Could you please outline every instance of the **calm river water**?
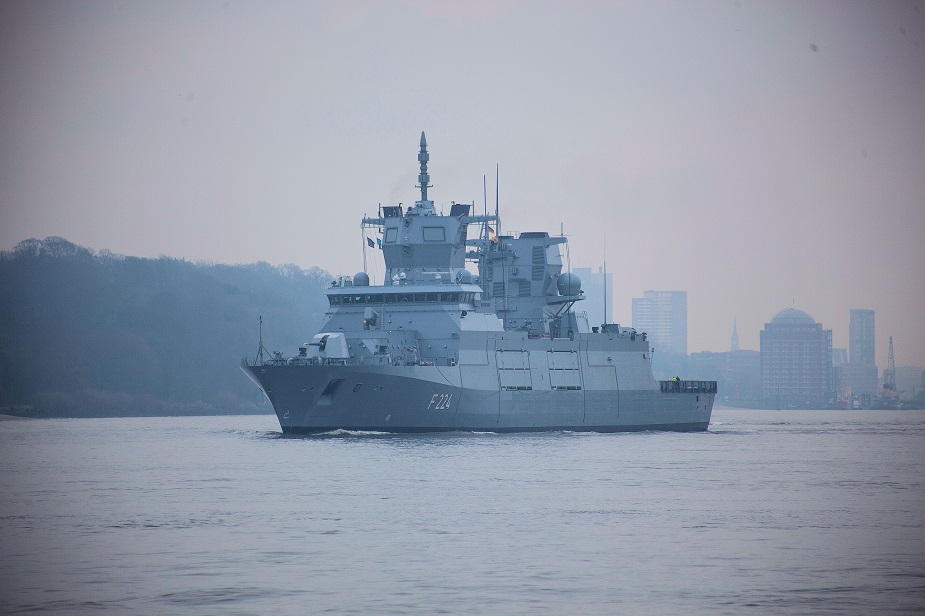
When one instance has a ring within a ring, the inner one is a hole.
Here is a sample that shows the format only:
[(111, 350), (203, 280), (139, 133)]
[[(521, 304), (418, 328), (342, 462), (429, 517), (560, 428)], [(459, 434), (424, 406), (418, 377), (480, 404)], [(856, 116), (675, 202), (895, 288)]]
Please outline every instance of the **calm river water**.
[(925, 613), (925, 411), (750, 411), (717, 409), (708, 433), (364, 435), (347, 434), (301, 438), (282, 437), (274, 416), (0, 421), (0, 613), (133, 614), (383, 614), (394, 613), (513, 614), (851, 614)]

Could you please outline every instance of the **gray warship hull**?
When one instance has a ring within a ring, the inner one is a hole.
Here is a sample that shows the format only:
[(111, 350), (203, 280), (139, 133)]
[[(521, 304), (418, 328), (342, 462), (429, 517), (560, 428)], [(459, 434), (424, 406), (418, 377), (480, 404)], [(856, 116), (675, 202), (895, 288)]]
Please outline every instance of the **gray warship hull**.
[(613, 367), (585, 365), (575, 384), (566, 389), (551, 388), (549, 370), (537, 370), (523, 380), (531, 384), (501, 389), (497, 365), (453, 366), (368, 366), (265, 364), (243, 364), (245, 372), (265, 393), (275, 409), (283, 434), (312, 434), (343, 430), (405, 433), (455, 431), (517, 432), (558, 430), (608, 432), (653, 430), (672, 431), (704, 431), (709, 425), (717, 385), (711, 381), (651, 381), (653, 386), (623, 389), (618, 386), (619, 375)]
[[(645, 334), (610, 322), (591, 327), (586, 313), (574, 309), (585, 298), (579, 277), (565, 270), (560, 247), (568, 240), (544, 232), (500, 233), (500, 215), (474, 214), (474, 203), (451, 203), (448, 214), (440, 213), (427, 195), (429, 184), (427, 142), (422, 132), (419, 153), (421, 198), (405, 210), (402, 205), (380, 206), (378, 216), (362, 219), (364, 270), (351, 277), (339, 277), (325, 292), (330, 303), (320, 330), (292, 356), (265, 353), (262, 336), (256, 360), (244, 360), (241, 367), (270, 400), (285, 434), (305, 434), (342, 430), (400, 432), (466, 431), (623, 431), (656, 430), (692, 431), (708, 429), (716, 389), (716, 381), (655, 381), (651, 368), (652, 350)], [(386, 267), (383, 285), (371, 285), (366, 269), (366, 247), (380, 250)], [(467, 235), (472, 227), (479, 229), (477, 238)], [(466, 267), (467, 262), (477, 264), (477, 274)], [(376, 240), (366, 236), (368, 230), (377, 235)]]

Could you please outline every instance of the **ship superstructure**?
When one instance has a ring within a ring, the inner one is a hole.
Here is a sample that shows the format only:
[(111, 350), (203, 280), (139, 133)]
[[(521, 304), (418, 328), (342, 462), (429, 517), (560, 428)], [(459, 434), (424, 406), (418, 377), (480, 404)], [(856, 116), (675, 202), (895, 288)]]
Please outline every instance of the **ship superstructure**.
[[(284, 433), (316, 433), (340, 429), (403, 432), (463, 430), (496, 431), (576, 430), (611, 431), (640, 430), (706, 430), (716, 390), (716, 381), (656, 381), (652, 376), (650, 348), (645, 334), (611, 323), (592, 325), (575, 306), (584, 299), (579, 278), (563, 269), (560, 247), (567, 239), (540, 232), (501, 235), (498, 214), (474, 214), (474, 204), (453, 203), (448, 214), (439, 214), (427, 193), (430, 183), (426, 138), (422, 132), (418, 157), (420, 198), (412, 207), (382, 206), (377, 217), (363, 218), (362, 225), (380, 231), (386, 283), (374, 286), (365, 272), (336, 280), (326, 292), (329, 304), (322, 327), (290, 357), (280, 353), (242, 362), (242, 369), (259, 385), (275, 409)], [(465, 267), (472, 262), (477, 275)]]

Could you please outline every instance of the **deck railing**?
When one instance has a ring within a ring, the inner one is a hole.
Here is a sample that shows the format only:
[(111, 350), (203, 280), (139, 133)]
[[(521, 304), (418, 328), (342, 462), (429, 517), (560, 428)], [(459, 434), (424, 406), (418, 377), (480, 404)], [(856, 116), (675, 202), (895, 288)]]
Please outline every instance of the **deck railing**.
[(717, 389), (717, 381), (674, 380), (661, 380), (659, 383), (661, 391), (665, 393), (675, 392), (694, 393), (716, 393)]

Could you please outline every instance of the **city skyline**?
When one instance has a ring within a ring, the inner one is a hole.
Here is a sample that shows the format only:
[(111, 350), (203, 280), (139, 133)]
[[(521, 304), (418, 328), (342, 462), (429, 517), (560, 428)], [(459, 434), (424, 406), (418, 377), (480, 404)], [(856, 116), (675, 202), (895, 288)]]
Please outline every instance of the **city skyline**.
[[(857, 332), (859, 338), (855, 344), (855, 352), (862, 355), (865, 363), (871, 360), (869, 346), (877, 346), (876, 337), (874, 333), (874, 318), (875, 310), (864, 308), (846, 307), (844, 312), (847, 316), (845, 325), (840, 333), (838, 326), (826, 325), (833, 333), (833, 348), (844, 349), (847, 361), (852, 338), (852, 326), (860, 327), (855, 320), (863, 318), (863, 333)], [(740, 342), (738, 320), (734, 317), (729, 330), (729, 340), (735, 339), (736, 349), (757, 351), (760, 345), (750, 347)], [(688, 348), (688, 354), (703, 352), (721, 352), (730, 350), (728, 340), (725, 348)], [(601, 274), (590, 267), (574, 267), (572, 271), (581, 275), (591, 272), (593, 276)], [(624, 325), (632, 325), (632, 305), (628, 311), (617, 311), (621, 314), (630, 314), (630, 319), (614, 320)], [(872, 364), (879, 367), (886, 366), (886, 355), (880, 359), (874, 354)], [(613, 305), (613, 289), (608, 287), (608, 313)], [(788, 307), (784, 306), (777, 310), (762, 323), (762, 328), (773, 319), (774, 315)], [(912, 362), (897, 362), (906, 367), (925, 367), (925, 364), (916, 364)], [(686, 332), (688, 338), (696, 328), (688, 321)], [(586, 302), (576, 306), (578, 310), (589, 309)], [(608, 273), (609, 285), (614, 285), (612, 274)], [(594, 301), (602, 301), (596, 294), (600, 289), (595, 289)], [(835, 341), (844, 341), (843, 345), (835, 344)], [(755, 335), (756, 339), (760, 333), (760, 328)], [(857, 348), (858, 345), (864, 347), (863, 351)], [(799, 308), (790, 305), (789, 308)], [(603, 268), (599, 265), (598, 270)]]
[(414, 201), (419, 131), (428, 132), (433, 200), (446, 211), (453, 200), (483, 206), (483, 176), (488, 176), (488, 209), (494, 209), (494, 165), (500, 165), (501, 231), (561, 231), (570, 237), (570, 264), (606, 264), (614, 277), (613, 320), (631, 323), (631, 299), (655, 288), (688, 290), (689, 350), (725, 351), (735, 320), (742, 349), (758, 349), (758, 332), (781, 308), (799, 308), (833, 331), (834, 346), (847, 348), (851, 307), (877, 311), (876, 364), (885, 366), (888, 338), (893, 335), (897, 365), (925, 365), (925, 202), (925, 10), (917, 4), (894, 2), (716, 4), (453, 2), (111, 3), (93, 0), (80, 4), (12, 1), (0, 4), (0, 156), (0, 251), (31, 237), (59, 236), (97, 251), (226, 263), (292, 263), (350, 276), (363, 267), (359, 219), (383, 204)]

